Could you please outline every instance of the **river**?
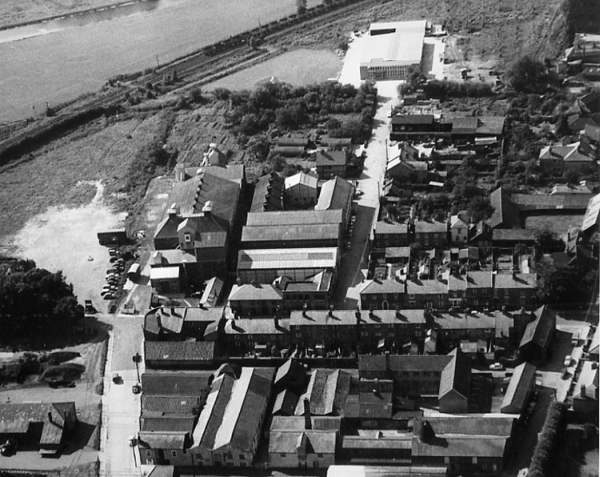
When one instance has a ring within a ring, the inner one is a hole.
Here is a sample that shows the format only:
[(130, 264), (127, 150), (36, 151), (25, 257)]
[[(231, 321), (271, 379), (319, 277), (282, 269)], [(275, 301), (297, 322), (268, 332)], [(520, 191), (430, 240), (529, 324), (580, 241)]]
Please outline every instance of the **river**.
[[(98, 90), (111, 77), (120, 73), (135, 72), (170, 60), (225, 38), (296, 12), (296, 0), (151, 0), (146, 2), (79, 15), (73, 15), (51, 21), (0, 31), (0, 123), (13, 121), (44, 112), (47, 102), (51, 105), (72, 99), (84, 93)], [(320, 0), (309, 0), (308, 7), (318, 4)]]

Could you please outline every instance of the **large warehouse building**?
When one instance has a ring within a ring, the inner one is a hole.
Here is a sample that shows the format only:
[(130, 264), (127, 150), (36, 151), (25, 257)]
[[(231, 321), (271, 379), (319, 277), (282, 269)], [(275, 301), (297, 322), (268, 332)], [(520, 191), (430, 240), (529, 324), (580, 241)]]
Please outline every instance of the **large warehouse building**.
[(416, 21), (375, 23), (370, 25), (368, 42), (360, 66), (360, 76), (362, 80), (405, 80), (409, 68), (413, 66), (420, 69), (423, 51), (423, 47), (426, 28), (426, 20)]

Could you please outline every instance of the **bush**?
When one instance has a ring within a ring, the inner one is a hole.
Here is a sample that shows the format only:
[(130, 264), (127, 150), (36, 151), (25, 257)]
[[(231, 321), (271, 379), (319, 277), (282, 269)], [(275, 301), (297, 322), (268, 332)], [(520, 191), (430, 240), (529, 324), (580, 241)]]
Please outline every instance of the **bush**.
[(550, 404), (547, 412), (546, 419), (536, 445), (529, 469), (529, 475), (549, 475), (553, 465), (554, 457), (559, 449), (560, 437), (564, 431), (565, 423), (565, 415), (566, 409), (564, 404), (560, 402), (554, 402)]

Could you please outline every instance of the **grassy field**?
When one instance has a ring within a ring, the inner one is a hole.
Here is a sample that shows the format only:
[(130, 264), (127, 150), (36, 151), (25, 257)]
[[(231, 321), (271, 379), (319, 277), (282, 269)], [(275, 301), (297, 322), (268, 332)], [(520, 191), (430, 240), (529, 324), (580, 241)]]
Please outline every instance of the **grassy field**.
[(105, 187), (105, 194), (108, 198), (115, 197), (119, 190), (123, 186), (129, 165), (140, 148), (152, 139), (159, 125), (157, 115), (143, 119), (132, 119), (114, 122), (108, 122), (103, 119), (96, 121), (34, 153), (0, 167), (0, 241), (23, 227), (29, 218), (43, 212), (49, 207), (61, 205), (74, 207), (89, 203), (96, 193), (93, 181), (102, 180)]
[(43, 18), (94, 8), (120, 3), (124, 0), (3, 0), (0, 4), (0, 27), (18, 23), (28, 22)]
[(220, 86), (232, 90), (252, 88), (259, 81), (273, 77), (282, 82), (298, 86), (321, 82), (337, 76), (341, 70), (342, 62), (336, 54), (329, 50), (315, 50), (299, 49), (284, 54), (204, 86), (203, 89), (210, 90)]

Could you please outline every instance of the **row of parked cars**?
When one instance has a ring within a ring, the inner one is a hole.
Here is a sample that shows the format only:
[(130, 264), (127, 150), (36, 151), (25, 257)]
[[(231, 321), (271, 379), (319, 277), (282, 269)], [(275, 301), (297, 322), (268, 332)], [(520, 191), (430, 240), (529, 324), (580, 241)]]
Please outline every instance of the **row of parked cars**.
[(109, 251), (111, 267), (107, 269), (105, 278), (107, 283), (104, 285), (100, 294), (106, 300), (111, 300), (115, 299), (121, 280), (121, 275), (125, 269), (125, 261), (118, 250), (114, 248), (110, 248)]

